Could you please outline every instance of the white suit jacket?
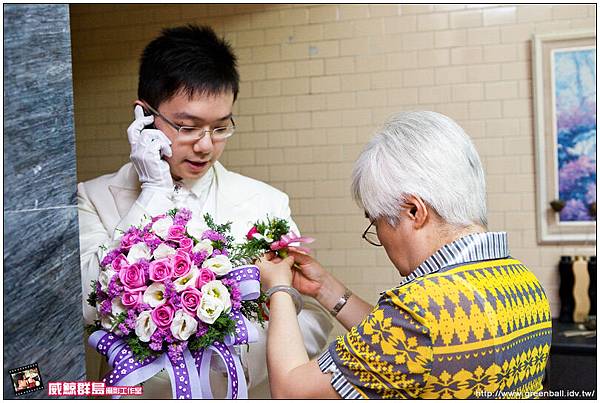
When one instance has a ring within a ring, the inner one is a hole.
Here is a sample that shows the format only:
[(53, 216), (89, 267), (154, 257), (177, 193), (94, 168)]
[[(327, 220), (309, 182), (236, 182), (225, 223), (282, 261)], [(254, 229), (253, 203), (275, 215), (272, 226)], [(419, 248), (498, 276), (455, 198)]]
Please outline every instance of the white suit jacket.
[[(99, 246), (104, 245), (111, 246), (120, 235), (115, 229), (125, 230), (131, 225), (137, 225), (144, 215), (152, 216), (163, 213), (174, 206), (167, 206), (163, 200), (145, 209), (136, 202), (141, 189), (137, 174), (132, 164), (128, 163), (115, 173), (106, 175), (78, 184), (78, 201), (84, 317), (86, 323), (92, 323), (96, 316), (96, 311), (85, 302), (91, 289), (91, 280), (96, 280), (99, 272)], [(288, 195), (262, 182), (228, 171), (218, 161), (214, 166), (216, 185), (216, 211), (212, 214), (216, 223), (232, 222), (232, 234), (239, 243), (243, 241), (251, 223), (268, 216), (288, 219), (292, 229), (297, 230), (296, 224), (291, 220)], [(247, 376), (250, 398), (269, 398), (266, 367), (266, 330), (257, 325), (259, 332), (259, 341), (249, 345), (249, 351), (244, 347), (240, 349), (242, 363)], [(313, 299), (305, 299), (305, 308), (298, 317), (308, 353), (311, 357), (320, 353), (326, 345), (332, 325), (329, 315)], [(144, 398), (172, 398), (169, 378), (164, 371), (144, 383)], [(102, 356), (88, 346), (86, 352), (86, 363), (88, 379), (99, 380), (109, 369)], [(213, 390), (216, 398), (224, 397), (226, 388), (225, 378), (218, 374), (212, 374), (221, 378)]]

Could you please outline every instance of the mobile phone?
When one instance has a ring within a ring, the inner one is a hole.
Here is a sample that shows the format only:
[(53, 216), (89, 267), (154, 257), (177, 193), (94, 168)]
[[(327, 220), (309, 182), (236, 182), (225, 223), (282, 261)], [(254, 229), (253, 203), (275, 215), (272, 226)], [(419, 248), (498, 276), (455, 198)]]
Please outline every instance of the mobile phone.
[[(153, 114), (146, 109), (146, 108), (142, 106), (143, 112), (145, 117), (146, 116), (152, 116)], [(153, 121), (152, 123), (146, 126), (145, 127), (145, 128), (150, 129), (156, 129), (156, 128)]]

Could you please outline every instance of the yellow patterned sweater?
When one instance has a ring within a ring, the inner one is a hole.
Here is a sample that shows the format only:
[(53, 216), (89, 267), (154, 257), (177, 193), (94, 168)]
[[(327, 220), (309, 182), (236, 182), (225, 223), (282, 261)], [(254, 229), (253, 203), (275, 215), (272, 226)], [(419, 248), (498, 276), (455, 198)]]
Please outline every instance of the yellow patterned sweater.
[[(343, 398), (424, 398), (428, 399), (449, 398), (529, 398), (542, 389), (542, 381), (551, 343), (551, 314), (546, 296), (538, 280), (520, 261), (508, 257), (472, 262), (467, 258), (454, 258), (460, 263), (445, 266), (442, 261), (433, 269), (409, 279), (403, 284), (382, 294), (377, 306), (364, 321), (339, 338), (319, 360), (321, 370), (335, 373), (331, 384)], [(507, 250), (494, 251), (491, 246), (493, 256), (506, 254)]]

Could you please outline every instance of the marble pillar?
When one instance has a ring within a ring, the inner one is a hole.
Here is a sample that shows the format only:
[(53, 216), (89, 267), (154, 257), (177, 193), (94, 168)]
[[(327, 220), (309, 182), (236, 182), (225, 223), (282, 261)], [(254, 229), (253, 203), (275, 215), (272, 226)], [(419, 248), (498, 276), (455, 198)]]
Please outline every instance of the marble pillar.
[(4, 4), (4, 284), (4, 398), (15, 398), (8, 369), (38, 362), (45, 389), (21, 396), (23, 398), (48, 398), (48, 381), (83, 381), (85, 371), (84, 358), (76, 192), (76, 174), (69, 11), (68, 5)]

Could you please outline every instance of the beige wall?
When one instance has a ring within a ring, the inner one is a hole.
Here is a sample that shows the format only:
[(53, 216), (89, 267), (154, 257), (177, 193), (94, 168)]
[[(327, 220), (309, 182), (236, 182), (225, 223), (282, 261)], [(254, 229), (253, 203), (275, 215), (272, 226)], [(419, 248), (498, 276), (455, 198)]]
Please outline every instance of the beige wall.
[(192, 22), (209, 24), (232, 43), (238, 56), (242, 81), (240, 97), (234, 110), (240, 131), (231, 138), (221, 161), (230, 169), (267, 182), (290, 194), (292, 211), (303, 232), (317, 238), (315, 250), (319, 260), (357, 292), (374, 303), (379, 292), (396, 284), (399, 278), (382, 249), (368, 245), (359, 237), (368, 223), (350, 198), (349, 179), (353, 162), (378, 125), (392, 112), (407, 109), (428, 109), (446, 114), (458, 121), (473, 138), (483, 160), (487, 176), (490, 230), (507, 230), (513, 255), (523, 260), (541, 280), (550, 296), (554, 316), (558, 313), (556, 262), (561, 254), (594, 254), (594, 246), (541, 246), (536, 243), (534, 153), (531, 71), (531, 34), (596, 26), (596, 5), (513, 5), (509, 6), (445, 5), (245, 5), (71, 5), (75, 104), (79, 181), (115, 170), (129, 159), (125, 129), (132, 120), (132, 101), (136, 98), (138, 57), (145, 44), (163, 27)]

